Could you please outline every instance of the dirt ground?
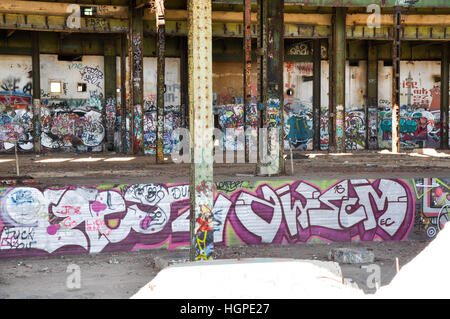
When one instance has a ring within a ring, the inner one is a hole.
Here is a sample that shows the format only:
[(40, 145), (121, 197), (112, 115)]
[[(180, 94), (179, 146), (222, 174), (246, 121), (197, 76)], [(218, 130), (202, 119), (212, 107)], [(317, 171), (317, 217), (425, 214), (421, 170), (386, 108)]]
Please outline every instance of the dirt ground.
[[(179, 260), (188, 257), (189, 249), (173, 250), (151, 250), (123, 253), (101, 253), (93, 255), (79, 255), (51, 257), (14, 258), (0, 259), (0, 298), (5, 299), (124, 299), (129, 298), (155, 277), (160, 269), (157, 267), (156, 258), (163, 258), (167, 260)], [(427, 246), (430, 242), (402, 242), (380, 243), (344, 243), (268, 246), (216, 247), (214, 253), (215, 259), (230, 259), (263, 257), (268, 258), (287, 258), (317, 260), (327, 261), (330, 249), (334, 247), (359, 247), (368, 249), (373, 251), (375, 255), (375, 264), (379, 265), (381, 270), (381, 286), (388, 285), (396, 274), (395, 262), (398, 257), (400, 268), (411, 260)], [(367, 294), (376, 292), (367, 286), (367, 279), (370, 274), (362, 264), (341, 264), (342, 275), (346, 280), (350, 279)], [(67, 288), (66, 282), (71, 273), (67, 272), (68, 266), (76, 264), (80, 267), (81, 288), (73, 290)]]
[[(155, 156), (125, 156), (114, 153), (100, 153), (93, 155), (77, 153), (54, 153), (37, 156), (33, 155), (19, 155), (19, 167), (20, 175), (27, 175), (38, 181), (41, 186), (61, 185), (114, 184), (148, 182), (158, 183), (177, 182), (189, 182), (190, 164), (174, 164), (169, 157), (166, 164), (155, 164)], [(450, 152), (437, 152), (433, 150), (424, 149), (413, 152), (403, 152), (396, 155), (386, 151), (361, 151), (336, 154), (324, 152), (294, 152), (292, 163), (290, 154), (286, 154), (286, 174), (270, 179), (315, 179), (368, 178), (404, 178), (427, 177), (450, 176)], [(255, 176), (256, 164), (214, 164), (214, 181), (243, 180), (268, 180), (269, 177)], [(0, 177), (16, 176), (16, 165), (14, 155), (2, 155), (0, 159)]]

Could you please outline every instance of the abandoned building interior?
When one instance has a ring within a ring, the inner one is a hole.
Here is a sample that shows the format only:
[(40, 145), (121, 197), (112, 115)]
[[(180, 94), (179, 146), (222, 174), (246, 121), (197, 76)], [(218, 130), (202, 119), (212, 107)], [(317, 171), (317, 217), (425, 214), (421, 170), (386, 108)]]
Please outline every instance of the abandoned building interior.
[[(450, 217), (449, 141), (450, 1), (444, 0), (99, 0), (1, 0), (0, 5), (0, 175), (15, 175), (14, 157), (21, 161), (22, 174), (34, 177), (36, 184), (4, 183), (0, 190), (0, 257), (139, 250), (143, 249), (191, 247), (191, 260), (211, 259), (216, 246), (367, 241), (405, 241), (416, 238), (433, 239)], [(269, 144), (270, 159), (263, 163), (260, 149), (249, 148), (250, 132), (242, 144), (226, 134), (227, 129), (247, 129), (261, 139), (263, 128), (272, 128), (279, 143)], [(87, 159), (102, 157), (104, 161), (63, 166), (60, 176), (56, 167), (42, 165), (45, 158), (61, 158), (67, 160), (82, 156)], [(220, 161), (221, 178), (214, 180), (218, 151), (244, 151), (242, 166)], [(377, 154), (377, 165), (360, 158), (360, 168), (344, 165), (353, 160), (345, 154), (368, 156)], [(180, 154), (189, 158), (182, 166), (172, 163), (174, 151), (182, 141), (190, 143)], [(400, 157), (385, 158), (382, 153), (418, 155), (402, 168)], [(104, 179), (105, 174), (115, 175), (122, 168), (128, 173), (118, 179)], [(300, 165), (319, 162), (313, 171)], [(138, 170), (146, 172), (137, 183), (135, 178)], [(397, 160), (388, 170), (381, 163)], [(75, 171), (86, 173), (77, 182)], [(375, 169), (358, 176), (371, 164)], [(93, 167), (102, 173), (88, 176)], [(328, 154), (337, 154), (333, 161)], [(187, 128), (189, 135), (180, 134)], [(422, 165), (420, 172), (413, 168)]]

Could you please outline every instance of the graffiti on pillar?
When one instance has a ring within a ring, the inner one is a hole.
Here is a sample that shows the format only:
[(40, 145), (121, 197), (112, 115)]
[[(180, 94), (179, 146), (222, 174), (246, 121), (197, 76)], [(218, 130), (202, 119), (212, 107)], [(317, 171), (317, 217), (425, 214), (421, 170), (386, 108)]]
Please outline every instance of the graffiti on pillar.
[(378, 147), (378, 112), (377, 108), (373, 108), (369, 107), (368, 110), (368, 121), (367, 125), (368, 127), (367, 129), (369, 149), (377, 149)]
[[(239, 181), (216, 183), (214, 188), (199, 186), (196, 192), (199, 206), (196, 218), (196, 227), (198, 256), (208, 259), (213, 245), (298, 244), (320, 241), (390, 241), (407, 240), (413, 226), (430, 227), (432, 220), (427, 224), (427, 218), (439, 217), (441, 225), (447, 220), (438, 213), (449, 204), (449, 179), (418, 179), (414, 180), (384, 179), (371, 180), (361, 179), (332, 181), (254, 182)], [(0, 188), (0, 256), (25, 256), (70, 253), (92, 253), (118, 251), (129, 251), (162, 247), (173, 249), (180, 246), (188, 246), (190, 242), (190, 207), (189, 184), (147, 184), (107, 186), (72, 186), (40, 188), (28, 187)], [(215, 198), (212, 206), (201, 200), (206, 191)]]
[(117, 100), (114, 96), (110, 96), (105, 99), (105, 105), (106, 127), (106, 133), (108, 137), (108, 141), (114, 141), (114, 134), (116, 129), (117, 113)]
[(346, 148), (350, 150), (365, 149), (365, 137), (366, 133), (365, 116), (365, 110), (360, 110), (354, 109), (347, 111), (346, 109), (345, 124), (346, 144)]

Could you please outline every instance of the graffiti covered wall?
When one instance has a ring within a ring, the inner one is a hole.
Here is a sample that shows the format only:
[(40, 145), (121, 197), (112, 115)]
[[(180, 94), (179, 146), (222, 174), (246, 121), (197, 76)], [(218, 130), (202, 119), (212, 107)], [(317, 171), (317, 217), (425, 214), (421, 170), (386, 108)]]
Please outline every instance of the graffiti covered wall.
[[(176, 142), (172, 137), (173, 131), (181, 126), (180, 62), (180, 58), (165, 58), (165, 82), (166, 88), (164, 96), (164, 153), (169, 155)], [(147, 154), (156, 154), (156, 140), (157, 118), (156, 108), (157, 96), (157, 58), (149, 57), (144, 57), (143, 61), (144, 65), (144, 87), (143, 91), (144, 99), (144, 152)], [(115, 140), (116, 147), (121, 144), (120, 133), (120, 125), (121, 121), (120, 114), (120, 107), (121, 103), (120, 92), (121, 75), (120, 74), (120, 58), (118, 57), (116, 61), (117, 74), (117, 84), (119, 88), (116, 98), (117, 100), (117, 108), (115, 113), (110, 116), (115, 122), (116, 132), (114, 140)], [(128, 116), (125, 121), (127, 132), (129, 132), (130, 128), (131, 115), (128, 111)], [(140, 119), (140, 115), (135, 111), (135, 122), (139, 123)], [(126, 73), (129, 74), (129, 66), (128, 59), (126, 59)], [(127, 144), (126, 149), (129, 149), (129, 137), (127, 133)], [(126, 94), (127, 100), (130, 94), (127, 90)], [(141, 132), (137, 131), (135, 135), (139, 136)], [(138, 125), (139, 130), (143, 128)], [(128, 82), (126, 86), (128, 89)]]
[[(440, 62), (432, 61), (402, 61), (400, 65), (401, 70), (400, 79), (400, 137), (401, 147), (405, 149), (420, 148), (424, 147), (437, 148), (440, 144), (440, 75), (441, 69)], [(379, 68), (380, 72), (379, 77), (379, 146), (382, 148), (391, 148), (391, 124), (392, 120), (391, 89), (390, 85), (392, 76), (392, 67), (383, 67), (383, 62), (379, 62)]]
[[(101, 151), (105, 135), (105, 126), (103, 118), (104, 102), (104, 60), (102, 56), (83, 56), (82, 61), (73, 62), (65, 61), (59, 61), (57, 55), (48, 55), (42, 54), (41, 59), (41, 144), (46, 150), (83, 151)], [(60, 82), (61, 88), (60, 92), (51, 92), (51, 84)]]
[[(433, 238), (447, 220), (450, 213), (450, 179), (427, 178), (406, 180), (394, 179), (380, 179), (252, 182), (240, 181), (215, 183), (215, 199), (212, 211), (214, 218), (214, 229), (213, 233), (215, 245), (229, 246), (263, 244), (299, 244), (336, 241), (397, 241), (412, 238)], [(0, 256), (26, 256), (71, 253), (91, 253), (158, 248), (172, 249), (189, 246), (189, 184), (152, 184), (130, 185), (73, 186), (38, 188), (30, 187), (0, 188)]]
[(32, 78), (31, 57), (6, 55), (0, 55), (0, 68), (1, 72), (0, 81), (0, 151), (3, 152), (13, 149), (14, 145), (12, 140), (18, 140), (18, 144), (19, 150), (29, 151), (33, 149), (33, 138), (32, 134), (33, 130), (32, 91)]

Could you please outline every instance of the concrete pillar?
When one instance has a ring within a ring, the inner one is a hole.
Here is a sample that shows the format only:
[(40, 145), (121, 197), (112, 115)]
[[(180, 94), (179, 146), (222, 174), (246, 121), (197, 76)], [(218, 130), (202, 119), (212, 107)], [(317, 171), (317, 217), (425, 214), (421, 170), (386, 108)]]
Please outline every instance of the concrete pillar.
[(189, 105), (190, 113), (191, 157), (190, 192), (191, 196), (190, 217), (191, 245), (190, 260), (207, 260), (212, 258), (214, 239), (213, 216), (212, 212), (214, 201), (213, 166), (213, 119), (212, 104), (213, 100), (212, 83), (212, 39), (211, 0), (188, 0), (188, 36), (189, 56), (188, 60), (189, 76)]

